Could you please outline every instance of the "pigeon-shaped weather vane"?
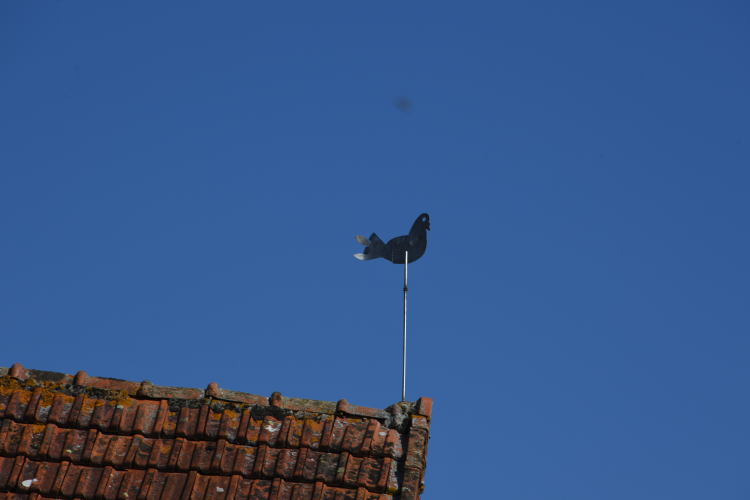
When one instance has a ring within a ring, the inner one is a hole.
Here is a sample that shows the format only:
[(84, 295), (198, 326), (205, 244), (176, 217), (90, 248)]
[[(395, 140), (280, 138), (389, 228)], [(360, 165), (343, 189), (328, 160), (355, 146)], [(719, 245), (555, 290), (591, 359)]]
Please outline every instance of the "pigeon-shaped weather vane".
[(395, 264), (404, 264), (406, 260), (406, 255), (408, 251), (408, 263), (411, 263), (419, 259), (425, 253), (427, 245), (427, 235), (426, 231), (430, 229), (430, 219), (428, 213), (423, 213), (415, 221), (408, 235), (397, 237), (392, 239), (386, 244), (373, 232), (369, 239), (357, 234), (356, 239), (360, 244), (367, 246), (363, 253), (354, 255), (357, 259), (365, 261), (382, 257), (390, 261)]
[(430, 218), (427, 213), (423, 213), (415, 221), (408, 235), (393, 238), (386, 244), (373, 232), (369, 239), (360, 235), (356, 235), (356, 240), (366, 247), (363, 253), (353, 255), (358, 259), (363, 261), (376, 259), (381, 257), (395, 264), (404, 264), (404, 311), (403, 334), (403, 368), (402, 391), (402, 401), (406, 401), (405, 392), (406, 368), (406, 333), (408, 264), (417, 260), (424, 255), (427, 245), (427, 235), (426, 231), (430, 230)]

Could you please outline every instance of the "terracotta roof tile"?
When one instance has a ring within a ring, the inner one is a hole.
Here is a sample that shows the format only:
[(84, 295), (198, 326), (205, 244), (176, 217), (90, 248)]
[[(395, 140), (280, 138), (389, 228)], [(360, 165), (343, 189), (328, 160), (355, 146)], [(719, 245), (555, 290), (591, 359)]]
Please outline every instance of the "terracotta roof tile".
[(284, 397), (278, 393), (265, 397), (222, 389), (212, 382), (207, 389), (179, 388), (89, 376), (84, 371), (73, 375), (26, 369), (18, 364), (0, 370), (0, 500), (43, 500), (51, 498), (94, 500), (357, 500), (418, 499), (423, 485), (432, 406), (430, 398), (421, 398), (415, 403), (399, 403), (384, 411), (350, 404), (344, 398), (337, 403)]

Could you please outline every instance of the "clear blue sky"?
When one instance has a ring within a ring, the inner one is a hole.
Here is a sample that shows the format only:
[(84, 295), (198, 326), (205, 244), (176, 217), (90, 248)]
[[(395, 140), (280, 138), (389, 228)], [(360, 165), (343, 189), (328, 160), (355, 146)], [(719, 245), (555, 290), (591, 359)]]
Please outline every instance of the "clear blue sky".
[[(25, 367), (192, 387), (219, 386), (249, 393), (329, 400), (382, 408), (400, 400), (403, 267), (385, 261), (359, 262), (354, 235), (376, 232), (385, 240), (405, 233), (422, 211), (432, 215), (428, 251), (410, 269), (408, 399), (431, 396), (435, 403), (424, 499), (747, 499), (750, 495), (750, 7), (747, 2), (273, 2), (3, 2), (0, 11), (0, 367), (20, 361)], [(413, 103), (406, 111), (395, 105), (400, 97)]]

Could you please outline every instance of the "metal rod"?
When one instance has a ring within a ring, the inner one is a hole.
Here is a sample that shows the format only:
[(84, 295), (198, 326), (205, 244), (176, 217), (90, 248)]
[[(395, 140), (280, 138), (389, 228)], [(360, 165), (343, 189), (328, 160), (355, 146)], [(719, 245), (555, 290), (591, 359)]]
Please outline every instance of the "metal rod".
[(407, 295), (408, 287), (407, 283), (408, 269), (408, 250), (405, 257), (404, 289), (404, 312), (403, 335), (403, 370), (402, 393), (402, 401), (406, 401), (406, 394), (405, 390), (406, 384), (406, 332), (407, 310)]

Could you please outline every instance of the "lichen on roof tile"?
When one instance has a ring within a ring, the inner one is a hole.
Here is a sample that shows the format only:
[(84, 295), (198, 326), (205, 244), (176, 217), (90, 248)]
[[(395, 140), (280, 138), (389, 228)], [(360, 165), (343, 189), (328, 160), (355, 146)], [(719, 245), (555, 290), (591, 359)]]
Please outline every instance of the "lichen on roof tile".
[(0, 368), (0, 496), (32, 500), (56, 497), (115, 500), (203, 498), (215, 500), (345, 498), (384, 499), (396, 497), (405, 500), (421, 498), (433, 401), (429, 398), (397, 403), (383, 411), (350, 404), (344, 399), (334, 402), (285, 397), (278, 393), (268, 397), (223, 389), (213, 382), (205, 389), (159, 386), (148, 381), (138, 382), (91, 376), (82, 371), (74, 375), (28, 369), (17, 364), (10, 368)]

